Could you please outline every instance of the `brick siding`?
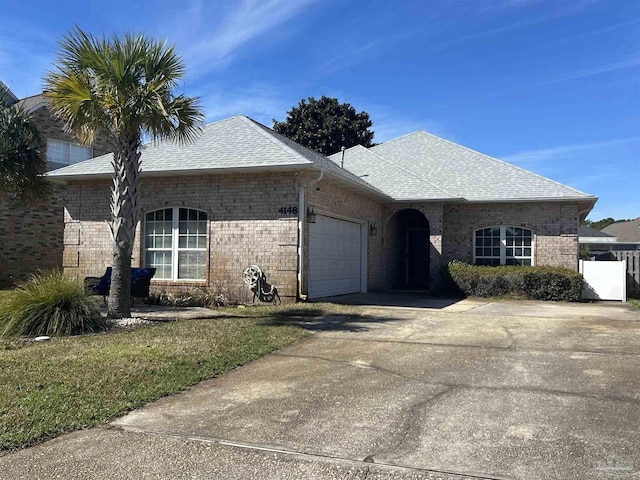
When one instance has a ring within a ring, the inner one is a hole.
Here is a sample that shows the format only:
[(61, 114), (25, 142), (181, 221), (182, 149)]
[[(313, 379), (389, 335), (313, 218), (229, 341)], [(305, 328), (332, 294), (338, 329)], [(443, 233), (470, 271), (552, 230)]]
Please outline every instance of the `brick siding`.
[[(216, 294), (224, 293), (229, 299), (243, 301), (250, 300), (252, 295), (242, 278), (242, 271), (249, 265), (258, 265), (265, 273), (269, 282), (277, 286), (283, 301), (295, 300), (297, 283), (297, 216), (293, 214), (280, 214), (279, 209), (283, 206), (297, 206), (298, 196), (296, 178), (293, 173), (263, 173), (258, 174), (156, 177), (145, 177), (142, 182), (142, 220), (146, 212), (162, 208), (183, 207), (201, 210), (207, 213), (209, 224), (208, 232), (209, 250), (206, 281), (202, 282), (185, 281), (177, 282), (153, 280), (154, 291), (176, 291), (199, 287)], [(94, 180), (69, 183), (65, 213), (65, 226), (64, 267), (66, 272), (76, 273), (79, 277), (101, 275), (112, 262), (110, 239), (106, 222), (109, 218), (109, 180)], [(133, 266), (140, 266), (142, 254), (141, 228), (139, 226), (134, 251)]]
[(443, 261), (447, 262), (456, 259), (473, 264), (473, 238), (476, 229), (493, 226), (508, 225), (531, 229), (535, 237), (534, 248), (534, 261), (536, 265), (545, 265), (562, 267), (574, 270), (578, 270), (578, 207), (575, 203), (553, 202), (542, 202), (538, 203), (506, 203), (451, 205), (445, 205), (443, 219), (444, 228), (443, 241)]
[[(56, 184), (50, 197), (36, 203), (28, 204), (12, 199), (7, 195), (0, 193), (0, 286), (23, 280), (39, 269), (60, 269), (63, 263), (63, 207), (64, 187)], [(42, 140), (41, 153), (46, 156), (46, 140), (49, 138), (71, 142), (77, 142), (72, 135), (64, 131), (64, 124), (52, 116), (47, 107), (43, 107), (31, 113), (31, 118), (37, 126)], [(105, 141), (98, 140), (94, 146), (94, 155), (101, 155), (109, 151)]]

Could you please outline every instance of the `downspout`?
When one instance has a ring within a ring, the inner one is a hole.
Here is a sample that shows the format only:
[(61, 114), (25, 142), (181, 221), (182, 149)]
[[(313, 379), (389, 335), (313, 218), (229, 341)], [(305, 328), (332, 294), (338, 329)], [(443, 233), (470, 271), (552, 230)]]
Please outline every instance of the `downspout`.
[[(581, 217), (583, 213), (587, 213), (592, 209), (594, 205), (591, 205), (591, 207), (578, 211), (577, 222), (577, 238), (578, 248), (577, 257), (576, 259), (578, 268), (577, 269), (579, 273), (580, 271), (580, 244), (579, 229), (581, 222), (580, 217)], [(586, 219), (586, 214), (585, 217)]]
[(321, 168), (319, 177), (315, 180), (311, 180), (306, 183), (301, 182), (299, 190), (298, 209), (298, 270), (297, 275), (298, 297), (301, 300), (307, 300), (307, 295), (302, 293), (303, 277), (303, 263), (304, 241), (304, 234), (303, 227), (306, 219), (305, 200), (305, 188), (314, 183), (318, 183), (322, 180), (324, 173)]

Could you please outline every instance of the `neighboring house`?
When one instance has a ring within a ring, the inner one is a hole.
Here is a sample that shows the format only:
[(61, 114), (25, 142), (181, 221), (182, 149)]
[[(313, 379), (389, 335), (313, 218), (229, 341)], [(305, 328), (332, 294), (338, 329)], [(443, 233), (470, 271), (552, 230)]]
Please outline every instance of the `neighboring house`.
[[(625, 250), (631, 250), (640, 249), (640, 238), (635, 241), (629, 240), (640, 236), (640, 228), (637, 226), (640, 222), (636, 221), (622, 222), (610, 226), (621, 225), (622, 228), (612, 229), (607, 232), (608, 226), (601, 231), (585, 225), (579, 226), (579, 244), (588, 246), (591, 253), (595, 255), (607, 252)], [(613, 233), (625, 235), (626, 241)], [(637, 234), (633, 229), (633, 222), (638, 231)]]
[(618, 250), (640, 249), (640, 217), (633, 220), (624, 222), (618, 222), (605, 227), (602, 231), (605, 233), (616, 236), (619, 242), (619, 246)]
[[(64, 189), (58, 185), (48, 198), (32, 204), (27, 204), (0, 193), (0, 286), (22, 280), (38, 269), (50, 269), (61, 268), (62, 264), (64, 223), (63, 218)], [(89, 159), (94, 156), (106, 154), (109, 150), (104, 142), (97, 142), (92, 148), (79, 145), (73, 136), (64, 131), (64, 123), (52, 116), (48, 106), (48, 99), (42, 94), (36, 95), (19, 100), (9, 89), (4, 97), (9, 105), (16, 105), (26, 110), (38, 128), (43, 143), (41, 148), (46, 154), (50, 170)]]
[[(354, 147), (329, 158), (309, 150), (247, 117), (237, 116), (206, 126), (201, 136), (189, 146), (163, 143), (145, 145), (142, 150), (142, 212), (133, 264), (157, 267), (154, 288), (172, 290), (196, 287), (249, 291), (242, 281), (242, 272), (248, 265), (258, 265), (286, 299), (311, 298), (392, 288), (428, 290), (438, 288), (442, 266), (454, 259), (480, 264), (552, 265), (578, 269), (578, 225), (594, 205), (597, 198), (421, 131), (371, 148)], [(106, 155), (49, 173), (52, 179), (66, 184), (64, 270), (85, 276), (101, 274), (111, 262), (110, 237), (105, 221), (109, 219), (110, 156)]]
[(591, 254), (595, 255), (601, 253), (608, 252), (615, 249), (618, 243), (618, 238), (586, 225), (580, 225), (578, 230), (579, 242), (580, 246), (584, 246), (588, 247)]

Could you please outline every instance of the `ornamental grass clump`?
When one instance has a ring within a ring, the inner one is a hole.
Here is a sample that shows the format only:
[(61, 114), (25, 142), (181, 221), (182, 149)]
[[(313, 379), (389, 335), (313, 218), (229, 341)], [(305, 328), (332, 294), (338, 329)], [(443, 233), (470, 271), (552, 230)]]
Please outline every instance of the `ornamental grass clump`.
[(57, 271), (35, 273), (29, 280), (3, 295), (0, 305), (0, 336), (7, 337), (30, 336), (65, 336), (108, 330), (109, 321), (101, 315), (100, 309), (97, 301), (85, 292), (82, 282), (76, 279), (68, 277)]

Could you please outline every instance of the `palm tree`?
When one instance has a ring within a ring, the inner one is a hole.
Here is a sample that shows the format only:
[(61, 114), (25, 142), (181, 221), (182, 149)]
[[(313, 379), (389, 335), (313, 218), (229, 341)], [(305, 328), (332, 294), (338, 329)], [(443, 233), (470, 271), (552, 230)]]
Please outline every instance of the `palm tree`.
[(185, 74), (184, 64), (173, 47), (144, 37), (129, 34), (121, 38), (115, 36), (98, 38), (76, 27), (62, 38), (56, 70), (47, 75), (45, 83), (54, 113), (66, 123), (66, 128), (85, 144), (91, 144), (97, 135), (103, 135), (110, 141), (113, 152), (113, 184), (111, 190), (111, 219), (109, 225), (113, 250), (113, 267), (108, 312), (111, 317), (120, 318), (130, 316), (130, 277), (131, 259), (139, 217), (140, 185), (140, 148), (144, 136), (156, 140), (172, 140), (184, 143), (193, 140), (200, 131), (203, 116), (198, 99), (173, 94), (178, 82)]
[(5, 92), (0, 83), (0, 193), (8, 194), (12, 197), (26, 201), (31, 201), (44, 198), (50, 191), (50, 184), (43, 175), (47, 168), (46, 158), (41, 153), (41, 139), (37, 127), (31, 120), (28, 112), (16, 105), (9, 106), (5, 101)]

